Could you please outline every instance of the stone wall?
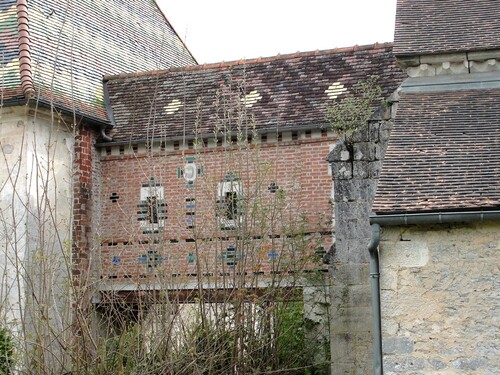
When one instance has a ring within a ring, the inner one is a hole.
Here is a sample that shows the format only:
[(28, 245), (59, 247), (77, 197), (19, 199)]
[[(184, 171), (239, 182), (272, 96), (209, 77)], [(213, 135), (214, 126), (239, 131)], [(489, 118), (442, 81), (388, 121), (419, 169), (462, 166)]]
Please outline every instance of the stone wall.
[(500, 223), (467, 224), (401, 227), (384, 227), (380, 247), (382, 324), (383, 334), (384, 368), (386, 374), (478, 374), (491, 375), (500, 373), (500, 339), (498, 333), (499, 316), (498, 289), (498, 269), (500, 249)]
[(369, 218), (383, 157), (392, 125), (391, 110), (396, 110), (394, 105), (378, 113), (375, 120), (370, 122), (368, 129), (354, 135), (351, 152), (345, 144), (337, 144), (327, 159), (332, 163), (334, 187), (335, 219), (335, 245), (330, 258), (330, 274), (333, 281), (331, 300), (331, 340), (332, 374), (369, 374), (373, 368), (372, 352), (372, 321), (370, 287), (368, 266), (369, 258), (367, 246), (371, 238)]

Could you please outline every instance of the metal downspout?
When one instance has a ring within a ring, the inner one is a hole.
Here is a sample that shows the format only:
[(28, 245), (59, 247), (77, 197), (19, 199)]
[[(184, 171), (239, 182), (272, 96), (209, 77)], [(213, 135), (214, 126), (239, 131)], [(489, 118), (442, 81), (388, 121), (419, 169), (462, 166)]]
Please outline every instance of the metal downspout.
[(368, 246), (370, 257), (370, 261), (369, 265), (371, 282), (371, 290), (374, 326), (374, 375), (383, 375), (381, 320), (380, 287), (379, 279), (380, 275), (378, 246), (380, 241), (380, 225), (388, 226), (440, 224), (449, 223), (472, 222), (496, 221), (500, 220), (500, 210), (492, 210), (488, 211), (448, 212), (406, 214), (376, 215), (370, 216), (370, 221), (372, 229), (372, 239)]
[[(108, 119), (110, 122), (112, 127), (115, 127), (115, 121), (113, 112), (111, 104), (109, 97), (108, 87), (107, 86), (107, 82), (103, 82), (103, 98), (105, 106), (107, 113)], [(103, 124), (100, 128), (100, 133), (101, 137), (105, 142), (109, 142), (113, 141), (112, 137), (108, 136), (105, 132), (107, 125)]]
[(100, 127), (100, 133), (101, 137), (105, 142), (109, 142), (113, 141), (113, 138), (106, 135), (105, 131), (106, 129), (106, 125), (104, 125)]
[(380, 240), (380, 228), (379, 224), (371, 224), (372, 232), (372, 237), (370, 242), (368, 245), (368, 249), (370, 256), (369, 269), (370, 273), (371, 293), (373, 317), (373, 328), (374, 350), (374, 375), (383, 375), (382, 344), (381, 319), (380, 288), (380, 279), (379, 258), (378, 247)]

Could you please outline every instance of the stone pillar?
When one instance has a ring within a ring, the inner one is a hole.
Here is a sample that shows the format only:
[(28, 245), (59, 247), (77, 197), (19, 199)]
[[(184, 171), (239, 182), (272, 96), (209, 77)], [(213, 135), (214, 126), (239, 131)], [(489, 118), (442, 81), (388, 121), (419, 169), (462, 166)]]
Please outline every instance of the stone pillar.
[(389, 132), (392, 125), (390, 111), (388, 110), (378, 116), (378, 121), (371, 121), (367, 129), (354, 134), (350, 143), (340, 143), (333, 149), (328, 158), (332, 166), (334, 186), (335, 222), (335, 235), (336, 241), (330, 255), (330, 275), (332, 279), (331, 308), (331, 321), (330, 325), (331, 341), (332, 374), (356, 374), (365, 375), (372, 372), (373, 365), (371, 296), (368, 265), (369, 257), (367, 246), (371, 238), (369, 218), (374, 197), (382, 159), (386, 149)]
[(314, 374), (323, 375), (329, 374), (330, 352), (330, 337), (329, 333), (330, 305), (330, 296), (331, 294), (327, 278), (320, 277), (314, 284), (303, 287), (304, 317), (305, 327), (306, 349), (310, 356), (312, 365), (314, 363)]

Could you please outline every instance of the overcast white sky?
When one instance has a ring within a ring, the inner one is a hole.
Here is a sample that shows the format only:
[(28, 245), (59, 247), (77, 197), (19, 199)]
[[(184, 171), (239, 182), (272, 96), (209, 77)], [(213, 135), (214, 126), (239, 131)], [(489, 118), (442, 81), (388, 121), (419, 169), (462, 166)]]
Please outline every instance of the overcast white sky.
[(162, 11), (184, 41), (199, 63), (205, 63), (271, 56), (299, 51), (310, 51), (333, 48), (393, 41), (396, 0), (216, 0), (156, 0)]

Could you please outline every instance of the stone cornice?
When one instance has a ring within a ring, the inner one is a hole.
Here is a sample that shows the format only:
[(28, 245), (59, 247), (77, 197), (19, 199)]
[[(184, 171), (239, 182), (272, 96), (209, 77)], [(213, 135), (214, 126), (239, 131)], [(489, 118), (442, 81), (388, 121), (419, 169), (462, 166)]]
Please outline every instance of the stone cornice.
[(500, 49), (483, 51), (456, 53), (448, 54), (426, 55), (407, 57), (402, 57), (398, 58), (398, 65), (404, 69), (409, 77), (428, 77), (444, 75), (449, 75), (473, 73), (500, 72)]

